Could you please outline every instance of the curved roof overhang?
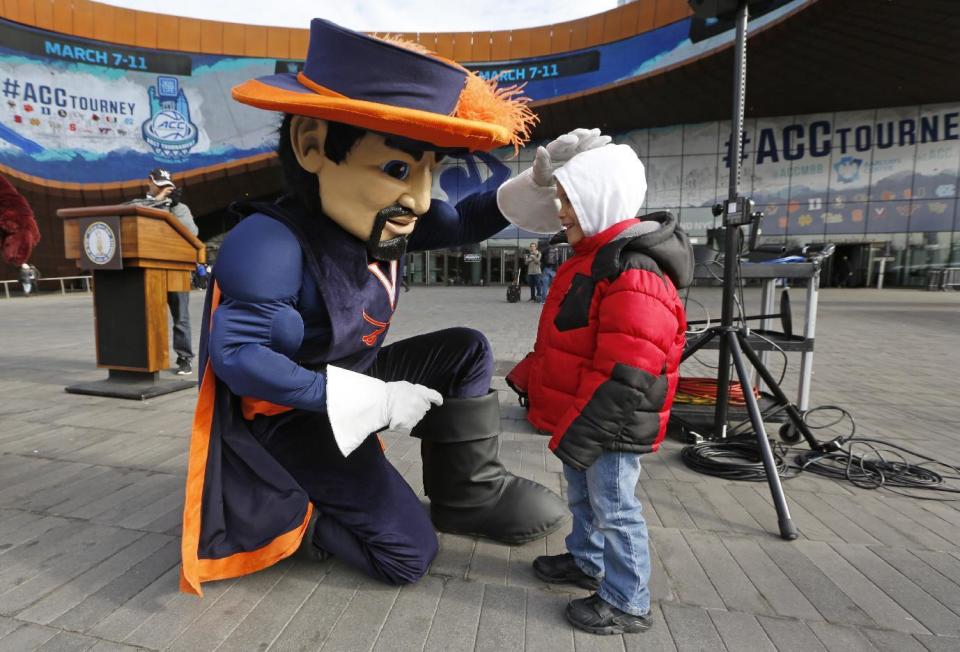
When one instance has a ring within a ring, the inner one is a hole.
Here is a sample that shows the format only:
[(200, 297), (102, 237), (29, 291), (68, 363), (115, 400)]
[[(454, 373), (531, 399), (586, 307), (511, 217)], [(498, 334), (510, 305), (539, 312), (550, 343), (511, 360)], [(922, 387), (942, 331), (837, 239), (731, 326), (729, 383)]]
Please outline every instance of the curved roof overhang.
[[(748, 44), (747, 116), (775, 116), (956, 101), (960, 96), (960, 47), (954, 35), (960, 32), (960, 12), (956, 0), (799, 0), (789, 12), (753, 28)], [(581, 126), (600, 127), (608, 131), (729, 119), (732, 105), (733, 45), (730, 33), (714, 48), (621, 81), (535, 101), (533, 105), (541, 120), (533, 138), (548, 138)], [(245, 56), (298, 58), (305, 48), (306, 30), (237, 25), (135, 12), (84, 0), (41, 0), (35, 3), (13, 3), (19, 13), (11, 16), (8, 2), (1, 16), (35, 27), (137, 46)], [(691, 14), (684, 0), (640, 0), (601, 14), (566, 23), (509, 32), (402, 35), (474, 66), (500, 61), (523, 62), (608, 47), (660, 30), (684, 30)], [(276, 167), (274, 155), (267, 153), (192, 170), (176, 175), (180, 184), (209, 186), (234, 193), (238, 187), (263, 186), (263, 169)], [(143, 181), (95, 184), (59, 183), (0, 166), (0, 170), (25, 185), (47, 188), (65, 196), (89, 196), (89, 201), (108, 203), (141, 193)], [(221, 201), (216, 192), (208, 195), (212, 203)]]
[[(815, 0), (800, 11), (768, 25), (748, 38), (746, 116), (765, 117), (940, 103), (960, 99), (960, 43), (955, 35), (960, 33), (960, 4), (952, 0)], [(732, 113), (733, 43), (729, 42), (701, 56), (650, 74), (600, 88), (534, 103), (541, 121), (534, 136), (549, 137), (581, 126), (600, 127), (609, 131), (730, 119)]]

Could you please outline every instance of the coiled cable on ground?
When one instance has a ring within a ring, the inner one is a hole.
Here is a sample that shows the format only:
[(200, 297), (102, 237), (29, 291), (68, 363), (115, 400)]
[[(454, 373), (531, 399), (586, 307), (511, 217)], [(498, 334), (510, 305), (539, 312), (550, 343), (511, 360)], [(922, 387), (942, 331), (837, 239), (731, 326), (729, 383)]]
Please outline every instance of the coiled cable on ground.
[[(714, 442), (703, 442), (685, 447), (681, 450), (681, 457), (686, 465), (697, 472), (732, 480), (760, 482), (767, 479), (760, 451), (755, 440), (739, 439), (720, 443)], [(778, 474), (782, 477), (787, 473), (788, 467), (784, 457), (775, 450), (772, 451)]]
[[(833, 405), (825, 405), (806, 411), (802, 416), (805, 425), (813, 431), (829, 431), (832, 435), (840, 423), (849, 422), (847, 434), (834, 439), (840, 448), (832, 451), (810, 450), (798, 451), (771, 441), (771, 449), (779, 475), (787, 479), (803, 472), (809, 472), (839, 481), (846, 481), (859, 488), (874, 490), (882, 488), (906, 497), (926, 500), (955, 501), (960, 499), (915, 493), (920, 490), (960, 495), (960, 486), (949, 481), (960, 481), (960, 467), (894, 443), (874, 438), (856, 436), (857, 424), (852, 414), (846, 409)], [(749, 431), (722, 442), (708, 441), (685, 447), (680, 456), (686, 465), (697, 472), (733, 480), (764, 481), (766, 476), (755, 434)], [(825, 420), (813, 420), (815, 416), (828, 415)], [(790, 455), (795, 452), (793, 465), (788, 462)]]

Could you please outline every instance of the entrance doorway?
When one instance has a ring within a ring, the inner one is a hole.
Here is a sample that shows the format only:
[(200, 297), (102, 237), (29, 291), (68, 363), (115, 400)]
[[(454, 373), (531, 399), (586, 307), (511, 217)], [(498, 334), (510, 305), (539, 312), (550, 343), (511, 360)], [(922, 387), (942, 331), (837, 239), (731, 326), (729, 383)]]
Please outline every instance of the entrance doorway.
[(827, 261), (824, 272), (821, 276), (821, 285), (827, 287), (865, 287), (867, 280), (867, 269), (870, 257), (871, 243), (854, 243), (852, 244), (837, 244), (835, 252)]

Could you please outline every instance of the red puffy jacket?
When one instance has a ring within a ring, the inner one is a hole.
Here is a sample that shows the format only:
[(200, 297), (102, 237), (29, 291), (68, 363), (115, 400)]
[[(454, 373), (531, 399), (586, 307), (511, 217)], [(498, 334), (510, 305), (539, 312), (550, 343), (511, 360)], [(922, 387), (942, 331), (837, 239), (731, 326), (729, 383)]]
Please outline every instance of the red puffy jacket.
[(574, 255), (558, 269), (541, 315), (535, 348), (508, 376), (508, 383), (529, 398), (528, 420), (535, 427), (553, 434), (549, 446), (564, 462), (580, 470), (589, 467), (604, 450), (623, 450), (641, 453), (656, 451), (663, 437), (678, 379), (678, 368), (685, 341), (685, 311), (676, 289), (690, 284), (693, 274), (693, 256), (689, 240), (670, 213), (662, 212), (619, 223), (574, 245)]

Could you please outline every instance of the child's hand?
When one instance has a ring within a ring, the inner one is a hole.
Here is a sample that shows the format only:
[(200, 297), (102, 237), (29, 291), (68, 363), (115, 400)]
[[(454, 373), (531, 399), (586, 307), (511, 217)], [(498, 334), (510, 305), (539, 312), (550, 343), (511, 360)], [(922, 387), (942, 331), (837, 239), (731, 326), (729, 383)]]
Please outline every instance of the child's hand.
[(538, 147), (533, 165), (533, 179), (536, 184), (542, 186), (551, 186), (554, 182), (553, 177), (556, 170), (579, 153), (605, 145), (611, 142), (612, 138), (602, 134), (599, 128), (591, 129), (580, 128), (552, 140), (546, 147)]

